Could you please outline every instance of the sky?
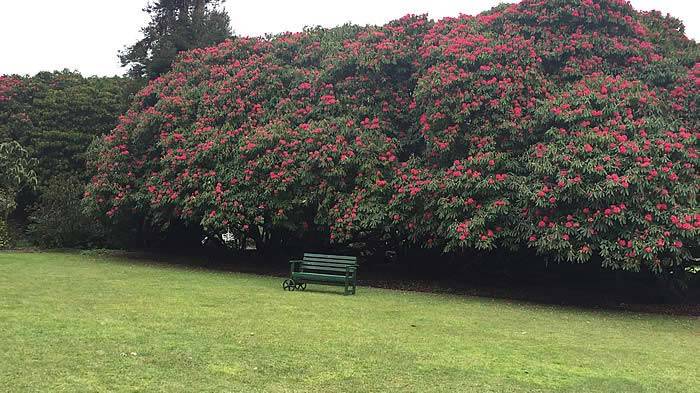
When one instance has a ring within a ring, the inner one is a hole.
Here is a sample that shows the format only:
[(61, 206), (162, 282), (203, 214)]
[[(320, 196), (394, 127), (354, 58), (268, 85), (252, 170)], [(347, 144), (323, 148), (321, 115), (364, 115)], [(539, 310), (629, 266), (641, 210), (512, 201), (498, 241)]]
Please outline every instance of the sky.
[[(142, 10), (148, 0), (0, 0), (0, 74), (32, 75), (40, 71), (60, 70), (66, 68), (79, 71), (84, 75), (110, 76), (123, 74), (117, 55), (117, 51), (141, 38), (140, 28), (147, 24), (147, 16)], [(231, 23), (236, 35), (255, 36), (302, 30), (305, 25), (331, 27), (350, 22), (357, 24), (382, 24), (407, 14), (427, 14), (434, 19), (461, 14), (476, 14), (508, 0), (358, 0), (344, 1), (322, 0), (227, 0), (225, 7), (231, 16)], [(634, 7), (641, 10), (656, 9), (682, 19), (689, 37), (700, 42), (700, 0), (630, 0)]]

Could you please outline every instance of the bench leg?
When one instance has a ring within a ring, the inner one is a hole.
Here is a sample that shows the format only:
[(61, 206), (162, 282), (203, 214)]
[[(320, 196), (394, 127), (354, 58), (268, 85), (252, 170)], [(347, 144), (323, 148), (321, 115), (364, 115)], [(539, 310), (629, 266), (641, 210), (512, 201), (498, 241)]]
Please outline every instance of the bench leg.
[(354, 282), (350, 283), (346, 283), (344, 294), (345, 295), (354, 295), (356, 292), (356, 283)]

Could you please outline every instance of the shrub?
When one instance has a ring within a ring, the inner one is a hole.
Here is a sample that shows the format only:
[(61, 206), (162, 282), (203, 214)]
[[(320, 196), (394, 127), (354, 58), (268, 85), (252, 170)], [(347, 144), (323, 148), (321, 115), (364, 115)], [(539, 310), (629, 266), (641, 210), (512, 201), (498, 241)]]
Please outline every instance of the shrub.
[(128, 103), (128, 92), (129, 84), (123, 78), (101, 78), (93, 77), (85, 78), (77, 73), (66, 71), (59, 72), (42, 72), (32, 77), (20, 77), (6, 76), (0, 77), (0, 141), (14, 140), (21, 144), (33, 157), (38, 159), (37, 175), (41, 184), (53, 177), (73, 171), (85, 176), (85, 167), (84, 154), (92, 139), (108, 132), (116, 125), (119, 115), (124, 112)]
[(83, 214), (81, 206), (81, 199), (83, 194), (84, 184), (81, 180), (73, 177), (54, 177), (46, 185), (41, 187), (39, 199), (32, 208), (28, 218), (29, 222), (27, 229), (27, 233), (34, 243), (43, 247), (88, 247), (102, 243), (104, 231), (98, 222)]
[[(23, 192), (16, 196), (16, 211), (12, 214), (21, 223), (26, 223), (31, 209), (42, 214), (34, 217), (35, 225), (31, 233), (40, 237), (40, 243), (46, 245), (49, 238), (52, 246), (73, 246), (76, 240), (72, 240), (67, 244), (57, 244), (64, 236), (48, 236), (53, 231), (63, 231), (68, 229), (57, 221), (50, 224), (45, 220), (65, 214), (75, 219), (69, 225), (88, 222), (86, 218), (77, 219), (75, 201), (79, 201), (81, 190), (89, 178), (85, 169), (85, 152), (93, 139), (106, 133), (116, 125), (119, 116), (127, 107), (130, 85), (127, 79), (119, 78), (82, 77), (79, 73), (63, 71), (59, 72), (42, 72), (32, 77), (0, 76), (0, 141), (15, 141), (24, 147), (30, 156), (37, 159), (36, 172), (39, 186), (36, 191)], [(53, 195), (42, 196), (43, 189), (53, 192), (53, 178), (68, 175), (76, 178), (65, 184), (72, 186), (68, 192), (73, 200), (57, 192)], [(52, 204), (44, 207), (36, 205), (42, 201)], [(67, 205), (58, 207), (59, 200)], [(19, 233), (26, 231), (24, 227), (19, 229)], [(78, 180), (84, 183), (80, 186)]]
[(684, 37), (677, 20), (635, 11), (627, 2), (616, 0), (526, 0), (481, 14), (434, 21), (411, 15), (383, 26), (320, 28), (266, 39), (244, 38), (181, 54), (172, 71), (151, 82), (139, 95), (113, 132), (95, 144), (90, 165), (95, 174), (84, 198), (85, 207), (114, 225), (138, 213), (162, 228), (183, 220), (215, 234), (229, 230), (259, 240), (324, 235), (330, 242), (387, 242), (397, 247), (416, 246), (457, 252), (462, 250), (529, 247), (556, 259), (583, 262), (596, 255), (610, 268), (669, 270), (684, 262), (697, 244), (700, 217), (697, 213), (698, 45)]
[(7, 142), (5, 143), (0, 143), (0, 248), (5, 248), (9, 246), (9, 238), (7, 222), (7, 216), (15, 208), (15, 197), (20, 188), (26, 185), (34, 186), (36, 182), (35, 174), (32, 169), (36, 164), (34, 160), (30, 159), (27, 151), (16, 142)]

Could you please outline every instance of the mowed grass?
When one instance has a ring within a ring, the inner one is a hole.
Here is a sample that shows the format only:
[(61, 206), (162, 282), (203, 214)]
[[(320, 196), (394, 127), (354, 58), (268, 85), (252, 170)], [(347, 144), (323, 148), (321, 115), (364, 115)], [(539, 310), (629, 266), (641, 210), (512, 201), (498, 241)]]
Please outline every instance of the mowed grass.
[(283, 292), (280, 278), (182, 268), (127, 259), (60, 253), (0, 253), (0, 392), (139, 392), (636, 392), (700, 392), (700, 320), (693, 318), (571, 309), (498, 300), (395, 291), (360, 287), (356, 296), (342, 296), (336, 288), (312, 286), (305, 292)]

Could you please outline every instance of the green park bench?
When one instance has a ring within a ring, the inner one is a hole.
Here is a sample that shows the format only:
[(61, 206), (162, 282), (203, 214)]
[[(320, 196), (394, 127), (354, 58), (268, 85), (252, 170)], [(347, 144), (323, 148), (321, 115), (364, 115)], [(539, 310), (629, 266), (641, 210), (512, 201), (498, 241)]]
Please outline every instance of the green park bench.
[(290, 278), (283, 282), (283, 288), (288, 291), (299, 290), (305, 290), (307, 283), (328, 285), (345, 286), (344, 295), (355, 294), (356, 290), (356, 273), (358, 266), (356, 257), (352, 256), (332, 255), (308, 253), (304, 253), (303, 260), (290, 260)]

